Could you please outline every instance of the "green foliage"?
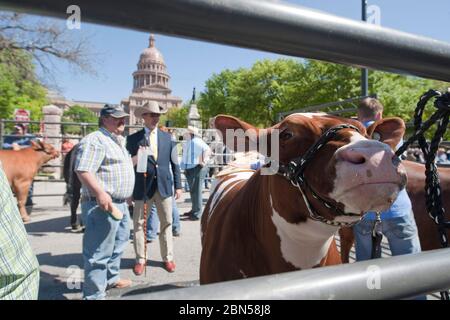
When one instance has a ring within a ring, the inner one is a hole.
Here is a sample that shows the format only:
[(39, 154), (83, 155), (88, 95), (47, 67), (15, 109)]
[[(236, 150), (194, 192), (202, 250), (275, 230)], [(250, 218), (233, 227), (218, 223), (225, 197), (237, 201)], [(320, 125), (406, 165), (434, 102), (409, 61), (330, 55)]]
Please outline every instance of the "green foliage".
[(166, 126), (166, 122), (170, 122), (170, 127), (184, 128), (187, 127), (187, 120), (189, 109), (189, 103), (187, 103), (181, 107), (176, 108), (176, 107), (169, 109), (169, 111), (165, 114), (161, 116), (160, 120), (160, 124)]
[[(309, 106), (360, 96), (360, 69), (351, 67), (312, 60), (279, 59), (274, 61), (266, 60), (257, 62), (249, 69), (226, 70), (214, 75), (206, 81), (205, 90), (201, 95), (198, 103), (204, 127), (210, 118), (218, 114), (229, 114), (260, 127), (272, 125), (275, 121), (278, 113), (303, 108)], [(376, 93), (385, 107), (384, 116), (397, 116), (402, 118), (407, 122), (411, 120), (419, 97), (430, 88), (443, 89), (450, 84), (414, 77), (375, 71), (369, 71), (370, 94)], [(430, 105), (427, 115), (434, 111)], [(330, 108), (322, 111), (329, 111), (337, 108)], [(356, 114), (346, 114), (346, 116), (353, 116)]]
[[(63, 113), (62, 121), (67, 122), (98, 123), (98, 118), (93, 112), (86, 108), (78, 105), (74, 105), (67, 110)], [(78, 125), (63, 125), (63, 132), (66, 134), (75, 134), (82, 135), (82, 127)], [(97, 128), (96, 126), (88, 126), (86, 133), (94, 132)]]
[(32, 62), (31, 54), (21, 50), (11, 50), (5, 49), (0, 51), (0, 118), (5, 119), (13, 119), (14, 109), (18, 108), (31, 110), (31, 120), (40, 120), (42, 115), (42, 107), (47, 103), (46, 96), (46, 90), (36, 79), (34, 66)]

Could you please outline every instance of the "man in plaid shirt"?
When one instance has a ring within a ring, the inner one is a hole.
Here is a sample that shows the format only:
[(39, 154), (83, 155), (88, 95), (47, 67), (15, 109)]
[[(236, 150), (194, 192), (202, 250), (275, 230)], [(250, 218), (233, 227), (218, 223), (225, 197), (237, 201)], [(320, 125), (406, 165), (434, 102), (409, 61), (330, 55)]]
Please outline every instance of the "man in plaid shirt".
[(37, 259), (33, 253), (27, 238), (26, 232), (10, 187), (0, 161), (0, 300), (15, 300), (38, 299), (39, 277), (39, 265)]
[[(82, 139), (77, 153), (75, 169), (82, 183), (82, 218), (86, 228), (83, 237), (83, 250), (85, 278), (83, 289), (83, 299), (105, 299), (107, 288), (124, 288), (131, 285), (131, 281), (127, 279), (120, 279), (119, 273), (121, 257), (128, 242), (130, 230), (129, 225), (130, 218), (126, 199), (132, 195), (135, 179), (132, 160), (130, 155), (125, 147), (125, 140), (122, 134), (124, 130), (124, 119), (128, 116), (121, 107), (105, 105), (100, 114), (100, 129), (88, 135)], [(112, 216), (113, 206), (123, 213), (123, 218), (119, 220)]]

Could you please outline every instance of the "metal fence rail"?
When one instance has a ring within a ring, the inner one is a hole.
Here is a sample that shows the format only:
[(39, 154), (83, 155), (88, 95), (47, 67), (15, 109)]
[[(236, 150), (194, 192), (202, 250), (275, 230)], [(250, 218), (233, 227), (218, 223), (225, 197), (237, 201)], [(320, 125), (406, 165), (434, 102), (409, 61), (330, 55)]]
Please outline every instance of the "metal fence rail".
[(167, 299), (182, 300), (206, 300), (226, 299), (252, 300), (299, 299), (310, 300), (321, 299), (326, 300), (333, 299), (344, 300), (367, 299), (405, 299), (450, 288), (450, 249), (440, 249), (411, 255), (398, 256), (349, 264), (298, 271), (280, 274), (179, 289), (160, 291), (155, 293), (123, 295), (121, 299), (146, 300), (163, 300)]
[(374, 93), (373, 95), (350, 98), (338, 101), (329, 102), (321, 104), (303, 107), (298, 109), (281, 112), (277, 114), (277, 118), (279, 121), (283, 119), (287, 116), (294, 113), (316, 112), (321, 111), (330, 107), (341, 107), (347, 105), (352, 105), (352, 108), (340, 109), (335, 110), (326, 112), (332, 114), (339, 115), (343, 113), (348, 113), (352, 112), (356, 114), (357, 109), (357, 105), (354, 103), (358, 103), (365, 98), (372, 97), (376, 98), (378, 96)]
[[(450, 81), (450, 44), (416, 35), (348, 19), (301, 7), (280, 2), (253, 0), (122, 0), (115, 1), (100, 0), (79, 0), (75, 3), (80, 7), (83, 21), (123, 27), (141, 31), (150, 31), (237, 46), (345, 64), (413, 75), (441, 80)], [(0, 0), (0, 8), (54, 16), (67, 19), (66, 9), (74, 2), (67, 0)]]

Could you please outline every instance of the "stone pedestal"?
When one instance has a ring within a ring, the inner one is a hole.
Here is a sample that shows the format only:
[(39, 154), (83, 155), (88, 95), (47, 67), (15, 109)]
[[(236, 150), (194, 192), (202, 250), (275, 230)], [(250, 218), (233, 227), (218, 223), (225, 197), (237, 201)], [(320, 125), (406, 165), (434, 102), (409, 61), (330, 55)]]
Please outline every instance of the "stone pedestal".
[(200, 115), (198, 111), (197, 105), (194, 103), (193, 102), (190, 106), (188, 116), (188, 125), (191, 126), (201, 129), (201, 120)]
[[(63, 113), (61, 109), (54, 105), (49, 105), (42, 108), (43, 114), (44, 128), (43, 132), (44, 138), (44, 142), (51, 144), (58, 150), (61, 151), (61, 145), (62, 141), (61, 136), (61, 124), (48, 124), (45, 122), (61, 122), (61, 118)], [(54, 178), (59, 179), (62, 177), (62, 167), (47, 167), (42, 169), (43, 172), (49, 173), (53, 174)], [(61, 156), (57, 158), (49, 161), (47, 164), (52, 165), (61, 165), (62, 163)]]

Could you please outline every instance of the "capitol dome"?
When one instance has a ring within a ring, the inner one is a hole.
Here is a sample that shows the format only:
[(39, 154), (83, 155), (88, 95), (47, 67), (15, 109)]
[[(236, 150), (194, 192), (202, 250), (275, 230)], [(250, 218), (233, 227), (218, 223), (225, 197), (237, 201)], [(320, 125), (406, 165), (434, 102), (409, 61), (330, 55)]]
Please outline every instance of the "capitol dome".
[(153, 35), (150, 35), (149, 42), (149, 46), (142, 51), (137, 64), (137, 69), (132, 74), (133, 80), (132, 93), (128, 98), (121, 101), (121, 103), (130, 115), (129, 119), (129, 124), (140, 124), (141, 118), (136, 118), (134, 113), (135, 109), (146, 104), (149, 101), (156, 101), (162, 106), (167, 109), (174, 107), (179, 107), (182, 103), (182, 99), (172, 95), (169, 85), (170, 76), (162, 54), (155, 46), (155, 39)]
[(155, 63), (165, 64), (163, 56), (158, 49), (154, 46), (155, 40), (153, 35), (151, 35), (149, 41), (149, 47), (145, 49), (144, 50), (140, 56), (139, 62), (142, 63), (152, 62)]
[(153, 86), (157, 86), (165, 88), (168, 88), (168, 85), (170, 77), (167, 70), (163, 57), (159, 50), (155, 46), (155, 39), (153, 35), (150, 35), (149, 42), (149, 47), (143, 50), (142, 54), (140, 56), (139, 61), (137, 65), (137, 70), (133, 74), (133, 91), (140, 90), (144, 87)]

